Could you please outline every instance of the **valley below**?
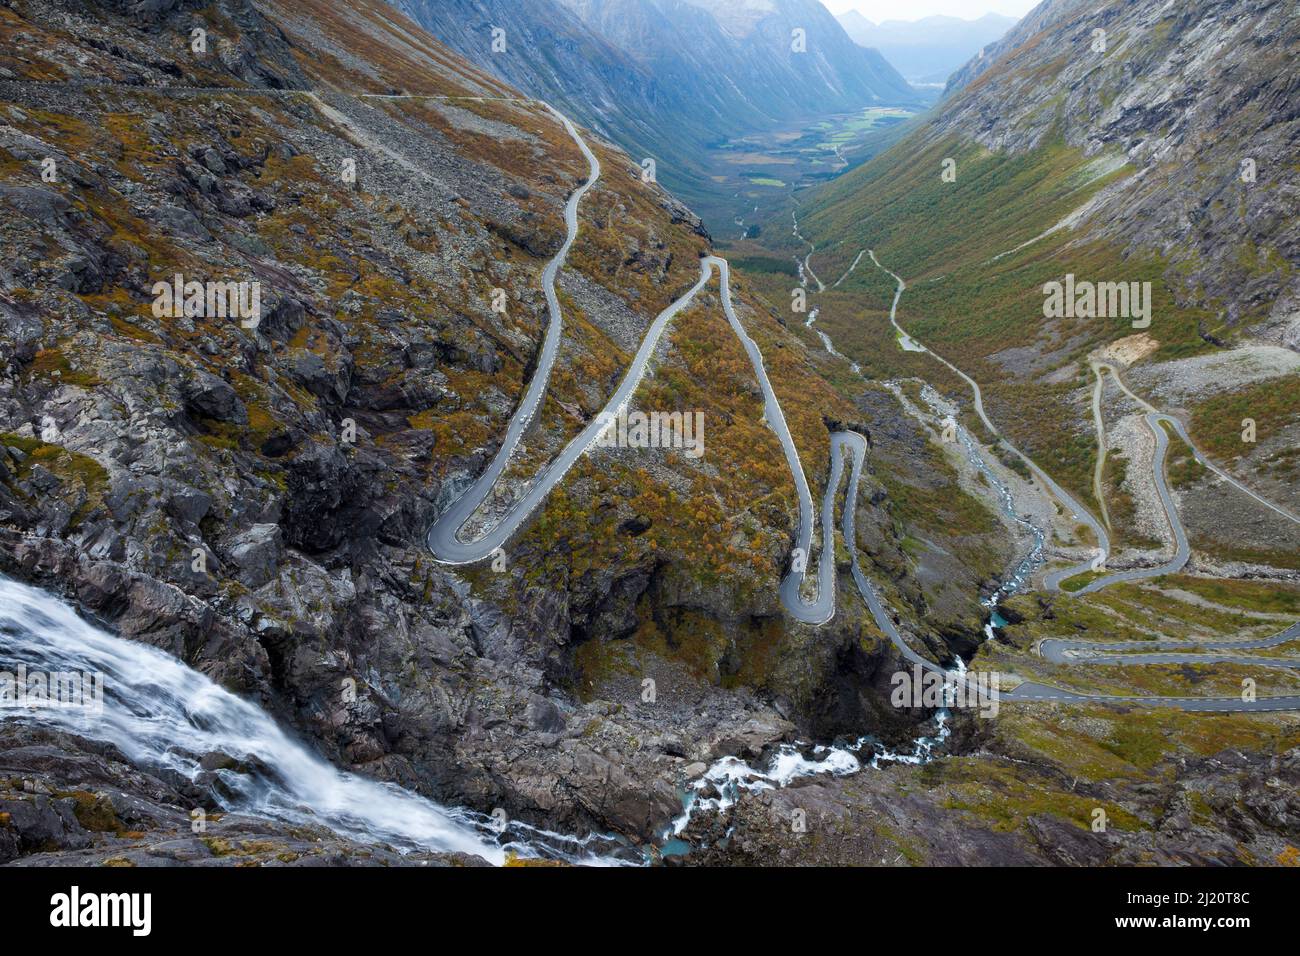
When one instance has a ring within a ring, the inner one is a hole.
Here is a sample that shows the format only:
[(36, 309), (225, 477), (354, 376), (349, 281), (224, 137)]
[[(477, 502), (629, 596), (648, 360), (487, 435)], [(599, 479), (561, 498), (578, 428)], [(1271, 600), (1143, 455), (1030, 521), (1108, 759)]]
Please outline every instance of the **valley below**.
[(828, 116), (728, 140), (704, 151), (701, 162), (710, 182), (710, 194), (692, 205), (719, 240), (752, 237), (761, 222), (772, 220), (772, 208), (787, 201), (787, 197), (831, 179), (853, 165), (862, 163), (888, 146), (898, 136), (898, 126), (917, 114), (915, 109), (903, 107), (874, 107), (858, 112)]
[[(962, 71), (928, 113), (872, 55), (824, 41), (825, 62), (870, 84), (815, 120), (769, 119), (764, 133), (720, 129), (675, 172), (661, 115), (639, 127), (593, 90), (625, 91), (656, 68), (616, 54), (628, 42), (609, 19), (599, 36), (582, 32), (604, 5), (503, 23), (528, 55), (495, 67), (468, 26), (456, 53), (421, 29), (457, 29), (429, 4), (177, 0), (151, 4), (0, 3), (0, 355), (0, 675), (13, 674), (0, 715), (0, 863), (18, 866), (704, 866), (1283, 865), (1300, 858), (1300, 297), (1291, 80), (1283, 69), (1300, 36), (1276, 3), (1197, 0), (1198, 16), (1155, 2), (1048, 0)], [(1044, 296), (1066, 276), (1149, 291), (1146, 314), (1049, 313)], [(520, 89), (546, 76), (545, 24), (591, 46), (582, 62), (619, 65), (554, 90), (577, 106)], [(158, 307), (157, 287), (256, 281), (258, 315)], [(14, 703), (31, 675), (99, 675), (87, 708)], [(734, 62), (758, 71), (765, 34), (714, 11)], [(657, 439), (628, 439), (630, 414), (672, 416)], [(782, 44), (800, 3), (776, 4)], [(1111, 31), (1104, 59), (1088, 46), (1094, 28)], [(813, 83), (794, 58), (782, 82)], [(642, 144), (666, 160), (645, 176)]]

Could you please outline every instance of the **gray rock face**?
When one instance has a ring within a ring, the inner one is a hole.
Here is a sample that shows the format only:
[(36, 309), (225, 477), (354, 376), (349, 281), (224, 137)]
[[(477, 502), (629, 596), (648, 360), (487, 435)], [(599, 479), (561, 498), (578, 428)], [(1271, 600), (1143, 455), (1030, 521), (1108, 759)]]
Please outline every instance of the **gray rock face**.
[(187, 403), (198, 413), (221, 422), (225, 422), (237, 425), (246, 425), (248, 421), (247, 411), (234, 390), (229, 384), (219, 377), (210, 373), (199, 371), (182, 389)]
[(26, 798), (0, 800), (0, 818), (5, 820), (4, 826), (0, 828), (0, 862), (7, 862), (25, 852), (55, 850), (78, 850), (90, 846), (91, 839), (76, 817), (74, 800), (67, 798), (52, 798), (46, 793), (37, 792)]
[[(1300, 261), (1300, 221), (1291, 198), (1300, 184), (1292, 159), (1300, 145), (1300, 131), (1294, 121), (1293, 63), (1300, 54), (1300, 33), (1293, 9), (1271, 0), (1201, 0), (1172, 7), (1156, 0), (1100, 4), (1078, 0), (1052, 0), (1039, 6), (1004, 37), (952, 77), (936, 125), (937, 132), (972, 136), (990, 149), (1020, 152), (1037, 147), (1061, 129), (1067, 142), (1089, 154), (1115, 156), (1139, 171), (1090, 211), (1081, 227), (1096, 236), (1160, 252), (1173, 262), (1169, 277), (1182, 287), (1185, 300), (1219, 309), (1229, 325), (1246, 316), (1262, 319), (1275, 303), (1294, 302), (1300, 290), (1296, 277), (1276, 268), (1241, 269), (1239, 254), (1243, 246), (1275, 248), (1280, 261)], [(1273, 311), (1276, 340), (1294, 336), (1295, 321)], [(1040, 70), (1045, 48), (1059, 52), (1046, 74)], [(1105, 39), (1105, 52), (1094, 51), (1098, 30)], [(1252, 163), (1251, 182), (1243, 179), (1244, 162)]]
[[(796, 731), (840, 645), (857, 639), (846, 626), (776, 678), (789, 720), (741, 681), (730, 687), (653, 654), (636, 667), (659, 682), (657, 703), (642, 701), (642, 681), (618, 671), (578, 688), (577, 653), (624, 655), (648, 593), (743, 633), (772, 622), (774, 601), (738, 616), (726, 586), (664, 585), (650, 560), (565, 583), (551, 571), (539, 586), (524, 575), (536, 553), (494, 587), (468, 586), (469, 575), (433, 564), (423, 542), (436, 506), (484, 466), (489, 438), (503, 428), (538, 343), (541, 261), (563, 241), (562, 205), (583, 171), (552, 120), (526, 105), (405, 117), (353, 96), (270, 93), (204, 93), (170, 88), (214, 82), (160, 40), (196, 7), (162, 2), (143, 8), (53, 2), (32, 14), (59, 38), (39, 56), (115, 83), (90, 97), (75, 85), (16, 83), (4, 90), (32, 116), (52, 112), (102, 136), (74, 156), (57, 131), (7, 110), (2, 142), (34, 158), (68, 155), (55, 185), (25, 179), (0, 196), (0, 237), (7, 251), (0, 302), (0, 571), (64, 595), (123, 636), (166, 650), (231, 690), (258, 701), (335, 762), (453, 803), (579, 834), (600, 830), (652, 842), (679, 810), (683, 766), (765, 746)], [(0, 828), (0, 852), (32, 864), (121, 858), (139, 865), (280, 859), (238, 842), (260, 831), (247, 819), (209, 845), (161, 808), (210, 800), (201, 787), (155, 779), (84, 740), (61, 736), (33, 765), (13, 756), (26, 740), (5, 724), (5, 771), (43, 778), (50, 792), (108, 792), (118, 820), (146, 836), (139, 847), (66, 816), (57, 799), (21, 807), (23, 833), (60, 833), (45, 850)], [(616, 217), (635, 243), (632, 257), (601, 249), (599, 268), (583, 267), (579, 307), (617, 314), (626, 344), (695, 274), (700, 224), (661, 190), (632, 199), (613, 177), (583, 214), (585, 242)], [(156, 318), (151, 288), (180, 272), (188, 279), (261, 281), (265, 298), (259, 328), (202, 316)], [(316, 38), (295, 4), (230, 2), (224, 7), (243, 32), (234, 55), (205, 63), (236, 77), (296, 74), (270, 14)], [(466, 67), (410, 50), (402, 82), (428, 74), (473, 93), (514, 95)], [(485, 279), (510, 291), (509, 322), (474, 297)], [(365, 190), (342, 190), (336, 174), (345, 158), (357, 159)], [(356, 52), (317, 36), (323, 59), (357, 64)], [(320, 860), (301, 840), (268, 826), (287, 854)], [(359, 862), (355, 850), (324, 836), (330, 862)], [(344, 11), (366, 36), (381, 5)], [(60, 14), (75, 7), (83, 27), (69, 34)], [(370, 90), (375, 66), (366, 62), (353, 85)], [(158, 152), (137, 163), (140, 141)], [(469, 136), (484, 123), (495, 139)]]
[(191, 211), (175, 206), (167, 205), (158, 210), (157, 215), (159, 223), (170, 232), (178, 236), (209, 241), (212, 237), (210, 233)]
[[(379, 21), (377, 3), (336, 4), (330, 32), (286, 0), (222, 0), (239, 33), (197, 73), (170, 41), (202, 5), (196, 0), (98, 4), (56, 0), (24, 7), (58, 41), (22, 50), (29, 61), (118, 84), (90, 94), (74, 85), (6, 84), (5, 140), (37, 156), (75, 153), (57, 129), (29, 117), (57, 113), (98, 146), (70, 157), (56, 189), (0, 196), (0, 281), (0, 571), (60, 593), (126, 637), (160, 648), (266, 708), (338, 765), (460, 805), (571, 833), (610, 832), (652, 844), (681, 809), (681, 786), (724, 755), (756, 759), (781, 741), (871, 733), (900, 746), (916, 734), (917, 718), (885, 704), (897, 651), (872, 638), (864, 609), (846, 604), (829, 627), (815, 631), (783, 621), (773, 591), (792, 513), (778, 487), (746, 521), (763, 544), (753, 594), (739, 594), (732, 578), (704, 580), (667, 548), (632, 551), (687, 516), (656, 509), (655, 496), (688, 495), (687, 473), (655, 464), (652, 479), (627, 476), (605, 491), (577, 468), (565, 487), (565, 533), (605, 516), (632, 558), (590, 565), (569, 540), (521, 534), (506, 574), (437, 565), (423, 539), (435, 511), (482, 471), (535, 359), (543, 310), (538, 257), (561, 243), (563, 202), (586, 171), (552, 120), (483, 74)], [(0, 827), (0, 860), (150, 864), (475, 862), (368, 847), (232, 815), (198, 838), (175, 808), (209, 805), (216, 780), (165, 780), (86, 740), (6, 724), (0, 802), (23, 802)], [(579, 419), (612, 370), (580, 367), (608, 339), (627, 348), (657, 311), (694, 280), (699, 225), (657, 189), (650, 198), (611, 175), (584, 206), (570, 290), (594, 349), (565, 356), (558, 378), (581, 378), (562, 411)], [(179, 269), (207, 278), (254, 277), (266, 291), (261, 326), (152, 316), (150, 288)], [(926, 606), (879, 493), (860, 512), (860, 549), (879, 555), (905, 605)], [(329, 83), (359, 89), (456, 90), (486, 101), (458, 112), (327, 92), (312, 64), (329, 63)], [(957, 846), (951, 859), (1041, 859), (1007, 835), (978, 833)], [(946, 836), (959, 826), (937, 807), (882, 791), (875, 805), (915, 809), (922, 831)], [(941, 639), (971, 631), (972, 587), (965, 602), (934, 602)], [(1289, 808), (1264, 789), (1249, 798), (1252, 818), (1278, 822)], [(745, 821), (730, 861), (775, 843)], [(799, 343), (765, 315), (755, 321), (800, 366)], [(1085, 849), (1046, 822), (1040, 839), (1081, 860)], [(849, 819), (860, 803), (826, 787), (825, 813)], [(216, 78), (253, 84), (241, 93), (182, 90)], [(898, 471), (916, 459), (906, 429), (893, 443)], [(512, 313), (499, 317), (482, 292), (506, 288)], [(564, 429), (538, 422), (537, 458)], [(391, 38), (382, 63), (365, 59), (374, 35)], [(359, 189), (339, 179), (344, 159), (358, 160)], [(592, 137), (608, 168), (633, 164)], [(207, 773), (232, 768), (229, 755), (210, 754)], [(76, 35), (61, 25), (64, 11), (81, 17)], [(769, 799), (816, 795), (806, 786)], [(956, 573), (931, 561), (931, 577)]]
[(276, 576), (284, 553), (283, 534), (278, 524), (257, 524), (232, 539), (227, 550), (228, 558), (238, 568), (240, 581), (251, 588), (259, 587)]
[(41, 224), (56, 225), (61, 221), (70, 207), (68, 200), (58, 192), (48, 189), (35, 186), (22, 186), (10, 184), (0, 184), (0, 200), (12, 206), (36, 222)]

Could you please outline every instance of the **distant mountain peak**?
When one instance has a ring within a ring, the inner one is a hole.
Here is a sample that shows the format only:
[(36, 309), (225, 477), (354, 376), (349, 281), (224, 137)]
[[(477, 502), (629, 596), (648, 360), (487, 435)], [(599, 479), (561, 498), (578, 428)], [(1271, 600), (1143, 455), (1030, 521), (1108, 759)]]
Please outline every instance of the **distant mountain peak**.
[(857, 27), (874, 27), (876, 24), (856, 9), (849, 10), (835, 17), (848, 32), (850, 25)]
[(684, 0), (687, 4), (709, 12), (723, 29), (731, 35), (742, 39), (750, 36), (762, 20), (779, 12), (777, 0)]
[[(858, 47), (818, 0), (420, 0), (389, 0), (447, 45), (479, 67), (527, 93), (550, 102), (638, 156), (655, 157), (663, 182), (691, 203), (715, 188), (700, 158), (715, 143), (788, 123), (876, 106), (916, 106), (922, 99), (879, 53)], [(488, 24), (507, 30), (508, 53), (493, 53)], [(793, 30), (805, 30), (806, 52), (792, 50)]]
[(876, 25), (856, 11), (852, 10), (836, 18), (853, 41), (861, 46), (878, 50), (909, 82), (919, 85), (939, 85), (988, 45), (1002, 38), (1018, 21), (992, 12), (972, 20), (944, 15), (934, 15), (915, 20), (889, 19)]

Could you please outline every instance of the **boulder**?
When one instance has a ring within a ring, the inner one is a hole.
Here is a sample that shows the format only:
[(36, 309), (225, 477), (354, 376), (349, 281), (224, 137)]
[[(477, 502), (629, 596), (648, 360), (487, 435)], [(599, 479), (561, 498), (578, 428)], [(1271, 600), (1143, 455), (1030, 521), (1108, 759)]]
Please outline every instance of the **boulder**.
[(249, 588), (257, 588), (274, 578), (277, 574), (284, 553), (283, 536), (278, 524), (256, 524), (234, 538), (227, 549), (227, 556), (239, 570), (238, 579)]
[(232, 386), (217, 375), (200, 370), (182, 387), (182, 393), (189, 409), (204, 417), (231, 424), (244, 425), (248, 424), (248, 415), (245, 407)]

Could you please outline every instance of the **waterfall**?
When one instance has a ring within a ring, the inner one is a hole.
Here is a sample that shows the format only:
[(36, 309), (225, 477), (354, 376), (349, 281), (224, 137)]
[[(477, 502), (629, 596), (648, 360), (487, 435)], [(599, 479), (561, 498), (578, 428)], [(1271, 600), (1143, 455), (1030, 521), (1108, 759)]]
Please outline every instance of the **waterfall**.
[[(301, 825), (323, 826), (362, 843), (385, 843), (400, 851), (466, 852), (501, 865), (510, 853), (523, 858), (560, 858), (576, 863), (619, 862), (598, 856), (595, 849), (617, 850), (614, 839), (598, 835), (577, 839), (516, 823), (503, 824), (489, 816), (461, 808), (447, 808), (403, 788), (340, 770), (291, 737), (263, 709), (229, 692), (164, 652), (111, 635), (80, 617), (69, 605), (35, 588), (0, 577), (0, 720), (47, 726), (116, 746), (130, 761), (144, 768), (173, 772), (194, 782), (199, 776), (204, 755), (226, 754), (253, 771), (218, 770), (213, 799), (223, 810)], [(52, 700), (59, 675), (93, 675), (102, 692), (78, 702)], [(19, 675), (36, 690), (48, 680), (50, 692), (28, 694), (27, 706), (13, 691)]]

